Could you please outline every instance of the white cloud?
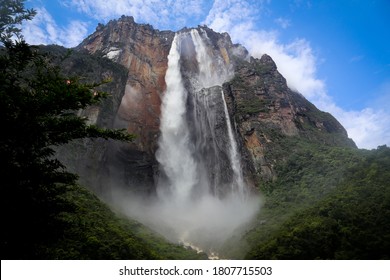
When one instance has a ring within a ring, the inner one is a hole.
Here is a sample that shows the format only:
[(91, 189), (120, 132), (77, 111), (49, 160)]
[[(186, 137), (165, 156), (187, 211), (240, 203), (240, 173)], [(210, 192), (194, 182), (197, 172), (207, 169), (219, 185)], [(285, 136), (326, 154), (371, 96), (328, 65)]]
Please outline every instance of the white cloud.
[(262, 54), (266, 53), (272, 57), (276, 63), (280, 72), (286, 79), (289, 87), (301, 93), (312, 102), (320, 109), (329, 112), (337, 118), (346, 129), (349, 135), (360, 148), (375, 148), (379, 145), (385, 144), (390, 145), (390, 113), (380, 108), (366, 108), (359, 111), (357, 110), (347, 111), (337, 106), (327, 92), (325, 82), (317, 77), (317, 68), (318, 62), (308, 40), (298, 38), (287, 44), (284, 44), (278, 41), (278, 33), (275, 31), (268, 31), (259, 29), (255, 27), (255, 18), (259, 16), (258, 11), (260, 9), (249, 1), (239, 0), (223, 1), (225, 0), (216, 0), (205, 21), (205, 23), (215, 30), (221, 32), (228, 32), (234, 42), (240, 43), (246, 47), (253, 57), (261, 57)]
[(205, 23), (215, 30), (222, 32), (226, 32), (231, 31), (235, 29), (240, 29), (241, 24), (247, 25), (247, 23), (251, 24), (251, 20), (253, 15), (258, 9), (256, 6), (252, 5), (247, 1), (243, 0), (215, 0), (213, 5), (205, 21)]
[[(342, 118), (346, 127), (350, 127), (350, 133), (357, 143), (362, 143), (362, 146), (370, 148), (374, 148), (378, 145), (385, 144), (390, 146), (390, 113), (387, 108), (390, 108), (390, 82), (387, 81), (381, 84), (373, 95), (373, 100), (369, 103), (367, 108), (357, 112), (346, 112), (344, 115), (340, 114), (340, 119)], [(350, 120), (355, 120), (351, 123), (350, 125)], [(381, 139), (381, 142), (377, 141)]]
[(114, 18), (117, 18), (123, 15), (133, 16), (137, 22), (149, 23), (158, 28), (162, 29), (182, 28), (189, 19), (197, 20), (204, 13), (203, 8), (205, 6), (206, 0), (170, 0), (163, 1), (159, 0), (118, 0), (114, 1), (100, 0), (63, 0), (63, 4), (68, 7), (77, 9), (77, 11), (84, 13), (91, 17), (100, 21), (107, 21)]
[(358, 111), (344, 111), (341, 109), (336, 107), (332, 113), (344, 126), (347, 130), (349, 135), (360, 148), (366, 148), (368, 149), (375, 148), (379, 145), (385, 144), (390, 146), (390, 113), (382, 109), (365, 108), (365, 109)]
[(28, 43), (37, 45), (40, 44), (55, 44), (62, 45), (66, 47), (73, 47), (79, 44), (88, 34), (87, 23), (80, 21), (76, 20), (72, 21), (65, 27), (58, 26), (57, 24), (51, 15), (46, 9), (42, 7), (43, 8), (36, 8), (38, 14), (30, 21), (28, 21), (23, 24), (23, 35), (25, 39)]
[(289, 28), (287, 27), (291, 26), (291, 21), (285, 18), (280, 17), (276, 19), (275, 18), (275, 23), (276, 23), (282, 27), (284, 29)]

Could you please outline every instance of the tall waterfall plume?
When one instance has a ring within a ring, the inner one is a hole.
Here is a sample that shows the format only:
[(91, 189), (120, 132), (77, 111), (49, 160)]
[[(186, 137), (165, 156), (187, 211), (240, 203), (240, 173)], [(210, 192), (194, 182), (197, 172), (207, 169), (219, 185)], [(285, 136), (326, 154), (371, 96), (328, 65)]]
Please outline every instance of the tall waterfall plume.
[(192, 30), (176, 33), (168, 57), (168, 67), (165, 78), (166, 86), (161, 109), (161, 115), (159, 147), (156, 156), (160, 169), (157, 184), (157, 198), (149, 204), (132, 204), (129, 211), (132, 215), (173, 241), (190, 244), (209, 252), (216, 250), (237, 230), (250, 220), (259, 209), (259, 199), (255, 196), (245, 196), (247, 188), (244, 182), (235, 133), (228, 111), (221, 85), (232, 77), (231, 67), (212, 46), (205, 30), (190, 29)]
[(174, 38), (168, 58), (168, 67), (165, 79), (167, 87), (163, 100), (160, 130), (161, 130), (161, 137), (159, 143), (159, 149), (156, 155), (158, 161), (164, 173), (166, 174), (170, 188), (170, 199), (179, 200), (183, 201), (187, 199), (192, 189), (196, 184), (197, 180), (196, 167), (196, 163), (192, 154), (189, 132), (189, 128), (186, 121), (186, 109), (187, 91), (184, 87), (181, 75), (180, 66), (180, 43), (181, 35), (179, 34)]

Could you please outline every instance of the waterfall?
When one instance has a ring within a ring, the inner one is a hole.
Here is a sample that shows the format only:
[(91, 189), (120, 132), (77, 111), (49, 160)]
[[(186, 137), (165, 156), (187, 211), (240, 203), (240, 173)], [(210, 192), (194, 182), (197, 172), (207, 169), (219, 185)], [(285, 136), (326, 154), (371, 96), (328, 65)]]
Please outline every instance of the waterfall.
[(222, 85), (226, 78), (226, 75), (217, 75), (224, 67), (217, 69), (213, 64), (213, 60), (209, 55), (206, 47), (197, 29), (191, 29), (191, 36), (196, 52), (196, 59), (198, 63), (199, 71), (198, 78), (198, 82), (201, 88), (206, 88), (217, 85)]
[[(228, 77), (228, 70), (226, 66), (213, 67), (213, 60), (208, 53), (202, 38), (197, 29), (191, 29), (191, 36), (194, 43), (199, 70), (199, 84), (203, 87), (210, 87), (216, 85), (221, 85)], [(233, 180), (231, 183), (231, 192), (237, 192), (237, 194), (243, 196), (245, 189), (241, 165), (240, 155), (237, 148), (237, 144), (233, 130), (222, 88), (220, 91), (223, 105), (224, 113), (226, 120), (227, 131), (229, 142), (229, 158), (233, 174)]]
[(168, 178), (172, 194), (174, 195), (174, 199), (182, 200), (186, 200), (197, 181), (196, 172), (196, 164), (192, 155), (191, 151), (189, 135), (189, 129), (186, 120), (186, 106), (187, 92), (183, 84), (180, 68), (180, 49), (181, 43), (179, 34), (174, 37), (168, 58), (168, 67), (165, 79), (167, 87), (163, 98), (160, 129), (161, 135), (159, 145), (159, 149), (156, 155), (157, 160)]
[(156, 200), (147, 201), (134, 199), (126, 204), (127, 213), (160, 233), (172, 241), (192, 245), (212, 254), (233, 234), (238, 235), (243, 225), (249, 221), (259, 209), (259, 199), (255, 196), (244, 196), (246, 188), (241, 168), (240, 155), (221, 86), (230, 76), (230, 68), (213, 47), (205, 31), (191, 30), (175, 34), (168, 57), (168, 67), (165, 78), (166, 90), (162, 98), (159, 146), (156, 155), (159, 166)]
[[(227, 78), (227, 66), (222, 67), (213, 63), (215, 61), (208, 53), (203, 39), (195, 28), (189, 32), (194, 47), (196, 60), (198, 65), (198, 73), (192, 73), (191, 80), (193, 90), (189, 93), (185, 88), (181, 71), (181, 42), (187, 38), (188, 34), (176, 34), (173, 41), (168, 58), (168, 67), (165, 79), (167, 87), (163, 98), (160, 129), (161, 133), (158, 150), (156, 157), (166, 178), (159, 183), (158, 190), (161, 196), (165, 199), (184, 202), (191, 199), (191, 194), (196, 191), (201, 195), (208, 191), (217, 194), (223, 192), (218, 189), (221, 181), (222, 169), (231, 169), (233, 173), (230, 190), (242, 192), (244, 186), (239, 155), (235, 139), (223, 94), (204, 89), (213, 86), (222, 84)], [(219, 163), (222, 159), (226, 151), (219, 146), (225, 145), (217, 137), (229, 139), (229, 146), (225, 148), (229, 151), (228, 159), (230, 163), (227, 167)], [(218, 135), (214, 131), (217, 124), (217, 118), (222, 112), (225, 119), (226, 130)], [(194, 105), (194, 111), (190, 117), (187, 111), (187, 98), (191, 98)], [(192, 138), (189, 129), (189, 123), (193, 124), (194, 129)], [(189, 118), (194, 118), (190, 123)]]
[(237, 149), (237, 143), (235, 139), (230, 119), (226, 102), (224, 96), (223, 90), (221, 88), (221, 93), (223, 101), (224, 106), (224, 110), (226, 118), (227, 127), (230, 145), (229, 153), (231, 165), (234, 173), (234, 181), (232, 185), (232, 192), (236, 191), (239, 195), (243, 196), (245, 193), (245, 188), (242, 171), (240, 156)]

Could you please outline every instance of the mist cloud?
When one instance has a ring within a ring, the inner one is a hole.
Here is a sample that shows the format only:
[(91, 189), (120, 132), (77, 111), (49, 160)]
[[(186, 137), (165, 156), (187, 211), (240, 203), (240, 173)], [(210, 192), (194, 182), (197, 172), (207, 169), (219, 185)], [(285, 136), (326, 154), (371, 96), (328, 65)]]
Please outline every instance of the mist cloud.
[(259, 196), (253, 196), (244, 200), (232, 195), (221, 199), (211, 195), (207, 195), (193, 200), (188, 200), (184, 203), (174, 200), (147, 200), (134, 196), (127, 196), (118, 190), (112, 194), (115, 205), (122, 212), (146, 225), (165, 237), (172, 242), (177, 242), (199, 248), (209, 254), (215, 253), (234, 235), (241, 235), (246, 230), (260, 208), (261, 202)]

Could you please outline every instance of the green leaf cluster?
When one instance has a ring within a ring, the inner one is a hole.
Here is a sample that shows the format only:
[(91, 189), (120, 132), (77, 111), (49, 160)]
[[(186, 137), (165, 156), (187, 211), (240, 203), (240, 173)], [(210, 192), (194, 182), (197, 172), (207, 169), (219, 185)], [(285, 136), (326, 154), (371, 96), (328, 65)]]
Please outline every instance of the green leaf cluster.
[(18, 39), (22, 39), (21, 28), (19, 27), (24, 20), (30, 20), (36, 15), (36, 11), (32, 9), (25, 9), (24, 4), (25, 0), (1, 0), (0, 11), (0, 42), (3, 44), (7, 42), (11, 42), (12, 39), (15, 35)]

